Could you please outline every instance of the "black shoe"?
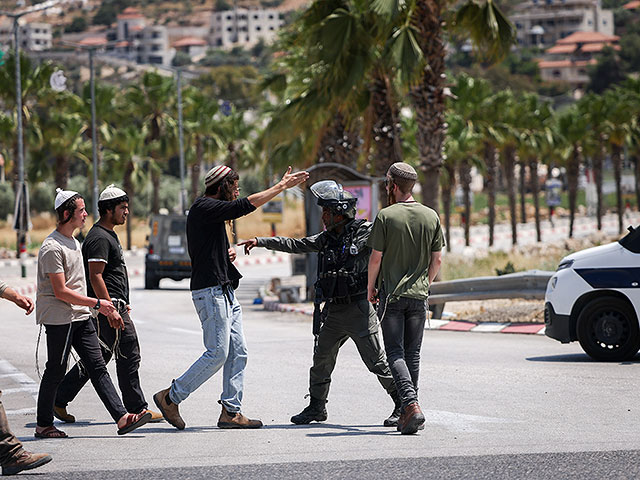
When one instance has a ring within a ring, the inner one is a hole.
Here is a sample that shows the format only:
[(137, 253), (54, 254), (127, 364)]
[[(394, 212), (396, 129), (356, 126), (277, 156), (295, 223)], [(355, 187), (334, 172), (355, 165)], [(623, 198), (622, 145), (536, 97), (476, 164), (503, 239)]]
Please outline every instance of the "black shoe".
[(291, 422), (298, 425), (307, 424), (311, 423), (313, 421), (321, 422), (327, 420), (327, 412), (325, 407), (326, 401), (317, 399), (311, 397), (310, 404), (300, 413), (291, 417)]
[(402, 407), (400, 406), (396, 406), (391, 414), (388, 418), (384, 420), (383, 425), (386, 427), (397, 427), (398, 425), (398, 421), (402, 413)]

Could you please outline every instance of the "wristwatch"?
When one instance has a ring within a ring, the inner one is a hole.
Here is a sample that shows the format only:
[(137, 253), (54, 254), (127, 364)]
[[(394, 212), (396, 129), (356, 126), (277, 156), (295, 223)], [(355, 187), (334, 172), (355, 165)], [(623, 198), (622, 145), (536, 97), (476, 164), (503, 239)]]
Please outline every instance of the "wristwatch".
[(93, 307), (95, 310), (99, 310), (101, 305), (100, 301), (100, 297), (99, 299), (98, 297), (96, 305)]

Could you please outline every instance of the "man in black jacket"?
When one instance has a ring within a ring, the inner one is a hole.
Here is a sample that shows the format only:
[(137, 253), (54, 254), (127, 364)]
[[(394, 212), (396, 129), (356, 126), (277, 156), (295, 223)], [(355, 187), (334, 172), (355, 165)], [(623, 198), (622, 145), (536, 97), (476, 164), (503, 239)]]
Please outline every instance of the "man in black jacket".
[[(316, 313), (314, 321), (314, 333), (316, 337), (312, 366), (310, 370), (310, 404), (299, 414), (290, 418), (293, 424), (307, 424), (313, 421), (323, 421), (327, 419), (326, 405), (333, 370), (340, 347), (350, 338), (355, 342), (362, 359), (369, 370), (376, 375), (381, 384), (393, 399), (395, 407), (391, 416), (384, 421), (384, 426), (396, 426), (400, 411), (400, 403), (380, 339), (378, 321), (375, 311), (367, 300), (367, 268), (370, 250), (366, 245), (372, 224), (363, 220), (355, 218), (357, 200), (334, 181), (322, 181), (313, 185), (310, 190), (318, 199), (318, 203), (323, 209), (322, 220), (327, 230), (318, 234), (300, 239), (281, 237), (266, 238), (260, 237), (240, 243), (248, 254), (253, 247), (261, 247), (291, 253), (305, 253), (318, 252), (318, 278), (316, 282)], [(320, 319), (318, 305), (325, 301), (325, 308)]]
[(202, 325), (205, 352), (184, 374), (172, 382), (170, 387), (155, 394), (153, 399), (166, 420), (178, 429), (185, 429), (185, 423), (179, 412), (178, 405), (207, 380), (223, 367), (223, 389), (219, 403), (223, 406), (218, 422), (218, 428), (261, 428), (262, 421), (249, 419), (241, 413), (244, 369), (247, 361), (247, 351), (242, 326), (242, 311), (233, 291), (238, 286), (241, 275), (232, 263), (229, 254), (230, 246), (225, 228), (226, 223), (250, 213), (285, 190), (301, 183), (308, 178), (308, 172), (291, 173), (291, 166), (279, 182), (267, 190), (239, 199), (238, 174), (228, 167), (222, 165), (210, 169), (205, 178), (205, 194), (194, 201), (187, 218), (187, 239), (192, 268), (191, 284), (192, 298)]

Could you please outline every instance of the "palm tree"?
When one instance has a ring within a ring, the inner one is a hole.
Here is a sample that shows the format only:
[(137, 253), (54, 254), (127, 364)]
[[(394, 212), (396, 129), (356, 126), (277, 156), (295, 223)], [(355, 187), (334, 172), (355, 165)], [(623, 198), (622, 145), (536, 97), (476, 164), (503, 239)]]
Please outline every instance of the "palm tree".
[(131, 84), (125, 93), (125, 97), (128, 103), (133, 106), (138, 117), (142, 118), (142, 122), (148, 124), (146, 144), (149, 149), (149, 155), (159, 167), (151, 171), (153, 189), (152, 202), (152, 213), (158, 213), (160, 202), (159, 196), (160, 182), (160, 172), (170, 153), (177, 149), (175, 139), (175, 121), (171, 114), (175, 100), (175, 86), (172, 78), (163, 76), (157, 73), (146, 71), (138, 83)]
[(218, 111), (218, 105), (217, 101), (196, 88), (189, 86), (183, 90), (184, 112), (184, 126), (187, 140), (191, 145), (187, 152), (193, 151), (187, 157), (187, 163), (190, 167), (191, 189), (191, 201), (195, 200), (201, 188), (200, 179), (202, 167), (205, 161), (205, 157), (212, 159), (213, 153), (218, 151), (220, 143), (216, 130), (218, 121), (215, 116)]
[(603, 200), (603, 163), (606, 152), (606, 147), (607, 135), (605, 127), (608, 106), (604, 96), (590, 93), (581, 98), (577, 106), (587, 120), (589, 135), (585, 136), (585, 153), (590, 157), (593, 170), (594, 181), (596, 189), (596, 207), (597, 229), (602, 231), (602, 216), (604, 211)]
[[(518, 144), (518, 155), (521, 160), (521, 183), (524, 184), (524, 167), (528, 165), (530, 179), (529, 183), (534, 205), (534, 215), (538, 242), (542, 242), (540, 213), (538, 168), (541, 158), (553, 159), (556, 155), (552, 123), (553, 119), (553, 111), (549, 103), (541, 101), (537, 94), (531, 93), (525, 93), (520, 100), (518, 109), (520, 118), (520, 138)], [(525, 188), (521, 188), (521, 198), (524, 203)]]
[[(437, 210), (438, 198), (438, 178), (442, 164), (442, 149), (445, 133), (445, 47), (443, 27), (448, 5), (444, 0), (374, 0), (373, 5), (375, 10), (391, 19), (395, 19), (395, 26), (389, 39), (389, 47), (395, 54), (397, 66), (404, 85), (410, 86), (410, 96), (419, 124), (417, 142), (420, 154), (420, 169), (423, 174), (423, 203)], [(515, 29), (492, 0), (479, 1), (467, 0), (457, 6), (454, 22), (450, 25), (456, 31), (468, 34), (478, 50), (485, 58), (494, 60), (506, 55), (515, 38)]]
[(121, 118), (122, 123), (118, 122), (118, 128), (114, 129), (113, 134), (108, 143), (108, 148), (105, 153), (105, 160), (109, 166), (109, 170), (122, 178), (123, 187), (129, 198), (130, 219), (126, 224), (126, 245), (127, 251), (131, 249), (132, 222), (134, 213), (134, 200), (138, 191), (146, 182), (147, 176), (146, 167), (151, 159), (147, 157), (145, 144), (148, 134), (146, 124), (140, 127), (134, 124), (126, 124), (126, 118)]
[[(49, 79), (54, 70), (53, 64), (47, 60), (34, 67), (31, 61), (26, 55), (22, 54), (20, 58), (22, 103), (23, 107), (23, 124), (26, 130), (29, 126), (29, 120), (35, 105), (53, 92), (49, 85)], [(15, 75), (16, 71), (15, 54), (9, 56), (0, 70), (0, 100), (6, 110), (16, 110), (16, 86)], [(13, 167), (12, 182), (15, 190), (17, 186), (17, 162), (13, 161)], [(14, 135), (13, 142), (14, 159), (18, 159), (18, 151), (17, 136)]]
[(557, 128), (560, 138), (563, 143), (563, 156), (567, 173), (569, 205), (570, 220), (569, 233), (569, 237), (572, 238), (577, 204), (578, 180), (579, 170), (583, 160), (581, 143), (583, 142), (586, 125), (586, 120), (575, 105), (557, 115)]

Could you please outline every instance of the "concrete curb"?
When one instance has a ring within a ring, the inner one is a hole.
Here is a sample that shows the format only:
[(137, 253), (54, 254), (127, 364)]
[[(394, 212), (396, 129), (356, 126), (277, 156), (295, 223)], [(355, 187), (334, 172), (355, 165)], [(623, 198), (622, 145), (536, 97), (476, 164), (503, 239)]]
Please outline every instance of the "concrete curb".
[[(449, 320), (431, 319), (425, 327), (425, 330), (439, 330), (464, 332), (485, 333), (526, 334), (544, 335), (545, 331), (545, 325), (536, 323), (481, 323), (459, 320)], [(313, 306), (298, 306), (282, 303), (275, 301), (265, 301), (263, 304), (264, 310), (295, 313), (299, 313), (309, 316), (313, 315)]]

